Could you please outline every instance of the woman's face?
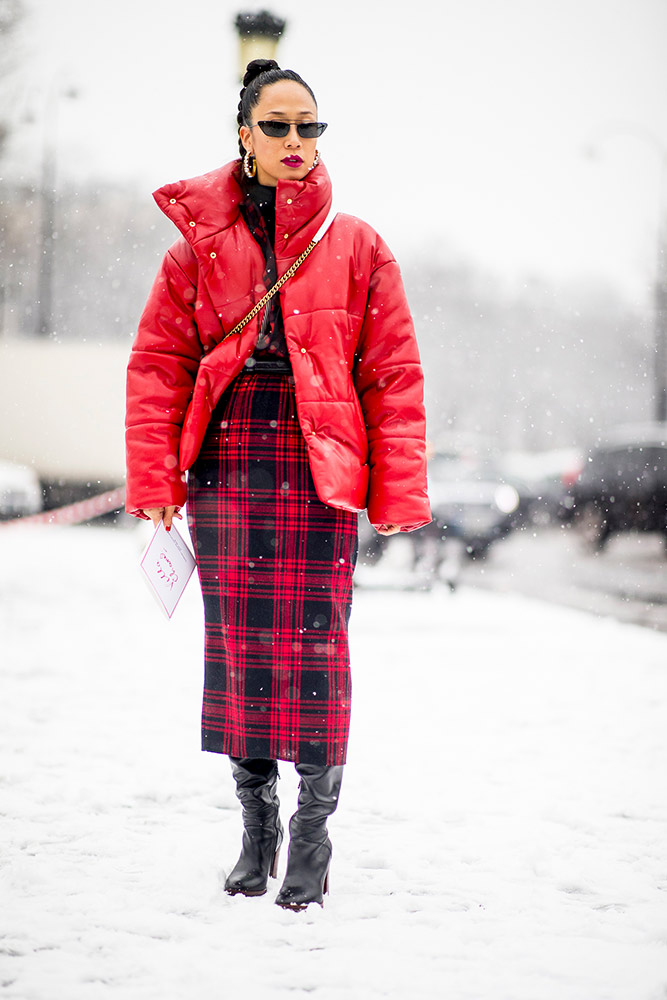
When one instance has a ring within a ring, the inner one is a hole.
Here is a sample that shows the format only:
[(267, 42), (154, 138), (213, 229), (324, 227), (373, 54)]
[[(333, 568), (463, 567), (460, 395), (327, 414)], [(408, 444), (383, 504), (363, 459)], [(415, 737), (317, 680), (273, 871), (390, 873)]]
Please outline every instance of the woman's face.
[[(283, 80), (263, 88), (257, 105), (252, 110), (252, 128), (241, 126), (240, 135), (244, 147), (255, 156), (257, 165), (257, 179), (260, 184), (276, 187), (278, 180), (289, 179), (303, 179), (312, 167), (316, 151), (317, 139), (303, 139), (297, 134), (296, 123), (317, 120), (317, 108), (311, 96), (303, 86), (291, 80)], [(286, 137), (280, 138), (266, 136), (256, 123), (265, 120), (275, 120), (293, 123)]]

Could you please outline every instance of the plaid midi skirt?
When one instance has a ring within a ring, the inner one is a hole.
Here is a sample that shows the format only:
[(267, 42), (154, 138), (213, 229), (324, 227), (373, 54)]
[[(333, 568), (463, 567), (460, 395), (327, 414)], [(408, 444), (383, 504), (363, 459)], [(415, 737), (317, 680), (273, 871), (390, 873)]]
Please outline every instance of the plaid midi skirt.
[(188, 514), (205, 609), (205, 675), (202, 718), (202, 749), (242, 757), (258, 757), (337, 766), (345, 762), (349, 729), (351, 694), (348, 630), (352, 596), (352, 577), (357, 555), (357, 514), (324, 504), (316, 495), (303, 436), (296, 415), (293, 378), (287, 374), (247, 371), (237, 376), (226, 390), (212, 416), (202, 450), (189, 475)]

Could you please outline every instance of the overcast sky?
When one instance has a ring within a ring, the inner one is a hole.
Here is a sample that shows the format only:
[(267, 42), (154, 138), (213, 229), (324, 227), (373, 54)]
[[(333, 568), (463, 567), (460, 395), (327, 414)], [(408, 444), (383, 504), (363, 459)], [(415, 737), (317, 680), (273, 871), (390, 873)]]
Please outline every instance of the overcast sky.
[[(289, 21), (277, 58), (306, 77), (318, 96), (320, 117), (331, 124), (320, 144), (340, 209), (363, 217), (379, 230), (402, 262), (421, 252), (453, 265), (464, 259), (514, 284), (535, 276), (557, 281), (597, 279), (608, 280), (638, 305), (645, 305), (655, 273), (658, 218), (667, 196), (659, 183), (667, 152), (667, 2), (663, 0), (416, 0), (337, 0), (332, 4), (300, 0), (269, 0), (263, 5)], [(24, 68), (22, 96), (38, 119), (56, 120), (59, 176), (110, 178), (150, 191), (165, 182), (207, 171), (236, 156), (234, 124), (238, 94), (238, 42), (232, 22), (237, 11), (258, 8), (223, 0), (118, 0), (104, 4), (87, 0), (23, 0), (32, 12), (24, 28), (21, 53)], [(21, 124), (14, 146), (14, 164), (27, 176), (37, 176), (43, 140), (39, 122)], [(73, 86), (80, 94), (75, 100), (60, 95)], [(598, 149), (596, 158), (584, 155), (591, 143)]]

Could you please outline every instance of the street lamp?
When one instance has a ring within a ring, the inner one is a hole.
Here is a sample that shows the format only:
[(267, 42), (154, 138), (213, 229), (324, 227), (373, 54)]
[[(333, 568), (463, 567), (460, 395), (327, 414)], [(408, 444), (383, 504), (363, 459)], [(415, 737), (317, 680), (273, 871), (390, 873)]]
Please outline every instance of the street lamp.
[(240, 58), (239, 77), (242, 81), (247, 63), (257, 58), (274, 59), (280, 38), (285, 30), (286, 20), (278, 17), (265, 10), (257, 12), (242, 12), (236, 15), (235, 24), (240, 40)]
[(649, 130), (631, 123), (610, 123), (595, 143), (589, 143), (586, 148), (587, 155), (591, 157), (596, 155), (598, 146), (603, 139), (618, 136), (623, 136), (638, 139), (653, 149), (659, 158), (660, 167), (659, 216), (657, 238), (657, 254), (654, 284), (654, 377), (655, 399), (654, 407), (655, 419), (660, 422), (667, 422), (667, 147)]

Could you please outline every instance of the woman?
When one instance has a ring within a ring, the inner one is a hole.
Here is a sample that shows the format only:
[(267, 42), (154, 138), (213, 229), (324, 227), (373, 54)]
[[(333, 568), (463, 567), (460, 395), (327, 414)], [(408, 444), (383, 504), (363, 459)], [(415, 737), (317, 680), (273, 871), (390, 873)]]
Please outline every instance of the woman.
[[(331, 220), (331, 183), (316, 146), (323, 130), (312, 89), (294, 72), (281, 70), (274, 61), (254, 60), (246, 69), (238, 116), (241, 159), (201, 177), (168, 185), (155, 193), (157, 203), (183, 234), (167, 253), (143, 314), (128, 366), (128, 511), (169, 527), (186, 501), (204, 601), (206, 630), (202, 749), (230, 755), (244, 826), (241, 856), (224, 885), (229, 894), (262, 895), (275, 872), (283, 834), (277, 794), (277, 760), (294, 761), (300, 780), (297, 812), (292, 816), (286, 877), (275, 902), (295, 910), (323, 900), (332, 851), (325, 820), (336, 809), (346, 755), (350, 710), (348, 628), (357, 545), (357, 511), (367, 508), (370, 521), (382, 535), (419, 528), (430, 520), (426, 486), (422, 376), (414, 332), (397, 265), (381, 238), (360, 219), (338, 214)], [(321, 240), (260, 313), (237, 332), (233, 329), (304, 251), (326, 222)]]

